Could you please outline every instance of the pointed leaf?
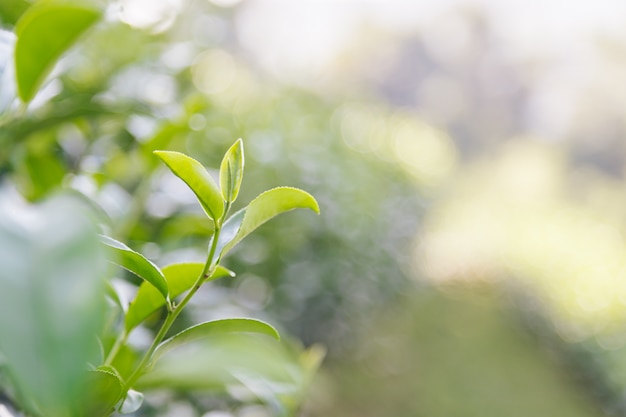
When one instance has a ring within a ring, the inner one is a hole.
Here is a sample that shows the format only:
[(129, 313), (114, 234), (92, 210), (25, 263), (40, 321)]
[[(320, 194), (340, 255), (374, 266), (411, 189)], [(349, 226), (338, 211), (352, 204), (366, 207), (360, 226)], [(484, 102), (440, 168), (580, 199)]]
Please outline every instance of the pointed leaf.
[(231, 203), (235, 201), (238, 195), (243, 178), (244, 162), (243, 142), (239, 138), (226, 153), (222, 161), (220, 169), (220, 183), (222, 195), (225, 201)]
[(178, 152), (162, 151), (153, 151), (157, 156), (162, 159), (172, 172), (187, 184), (197, 197), (207, 215), (216, 222), (220, 220), (224, 212), (224, 202), (220, 192), (212, 177), (202, 165), (194, 159), (188, 156)]
[(32, 100), (43, 81), (61, 55), (74, 44), (77, 39), (101, 17), (101, 11), (82, 2), (54, 0), (37, 2), (25, 12), (17, 23), (16, 28), (17, 40), (15, 52), (15, 63), (18, 92), (24, 103)]
[[(165, 305), (165, 301), (159, 292), (151, 285), (143, 283), (140, 287), (135, 298), (130, 305), (125, 320), (125, 327), (127, 331), (131, 330), (156, 311)], [(205, 264), (199, 263), (181, 263), (167, 266), (162, 269), (167, 281), (170, 293), (172, 299), (182, 294), (191, 288), (194, 284), (203, 270)], [(225, 268), (218, 266), (213, 274), (208, 280), (213, 280), (228, 276), (234, 276), (234, 273)]]
[[(266, 222), (279, 214), (298, 208), (307, 208), (312, 210), (319, 214), (319, 207), (315, 198), (308, 193), (299, 189), (288, 187), (279, 187), (264, 192), (255, 199), (244, 209), (232, 216), (234, 219), (232, 225), (233, 229), (238, 223), (241, 215), (241, 211), (245, 212), (236, 233), (234, 237), (224, 244), (220, 252), (220, 258), (224, 255), (238, 243), (257, 228)], [(224, 224), (224, 230), (227, 224), (231, 219)], [(219, 245), (221, 238), (217, 240)]]
[(120, 414), (128, 414), (133, 413), (139, 409), (143, 403), (144, 397), (143, 393), (130, 389), (128, 392), (119, 410)]
[(153, 364), (160, 357), (177, 346), (215, 335), (233, 333), (254, 333), (268, 335), (280, 341), (280, 336), (275, 328), (269, 324), (259, 320), (247, 318), (232, 318), (228, 319), (216, 320), (199, 324), (183, 331), (161, 343), (157, 348), (153, 357)]
[(110, 367), (102, 367), (89, 372), (89, 378), (87, 382), (88, 393), (85, 399), (84, 411), (81, 415), (98, 417), (103, 416), (109, 416), (114, 410), (115, 404), (119, 401), (123, 391), (123, 382), (114, 368)]
[(135, 274), (155, 287), (164, 298), (168, 299), (168, 286), (166, 280), (161, 271), (156, 265), (139, 253), (134, 251), (121, 242), (106, 236), (101, 236), (102, 242), (114, 251), (116, 258), (110, 261), (122, 267)]

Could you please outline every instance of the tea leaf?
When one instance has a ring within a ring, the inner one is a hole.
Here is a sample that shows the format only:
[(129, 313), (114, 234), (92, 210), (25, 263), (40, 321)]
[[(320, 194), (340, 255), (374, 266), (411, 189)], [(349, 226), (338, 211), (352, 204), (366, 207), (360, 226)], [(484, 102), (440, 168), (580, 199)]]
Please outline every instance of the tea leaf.
[[(131, 330), (160, 308), (165, 305), (165, 301), (159, 292), (151, 285), (144, 283), (140, 286), (135, 298), (130, 305), (125, 320), (125, 327), (127, 331)], [(205, 264), (199, 263), (181, 263), (167, 266), (163, 268), (163, 273), (166, 278), (172, 299), (182, 294), (191, 288), (202, 272)], [(234, 273), (225, 268), (218, 266), (213, 274), (208, 280), (212, 280), (234, 275)]]
[(244, 166), (244, 158), (243, 143), (241, 139), (238, 139), (226, 153), (222, 161), (220, 169), (220, 183), (222, 195), (226, 202), (231, 203), (235, 201), (238, 195), (242, 183)]
[(275, 328), (267, 323), (259, 320), (247, 318), (229, 318), (202, 323), (191, 327), (166, 340), (159, 345), (154, 354), (153, 362), (157, 361), (159, 357), (178, 346), (197, 340), (215, 335), (233, 333), (254, 333), (267, 335), (279, 340), (280, 336)]
[(123, 382), (113, 367), (101, 367), (88, 373), (89, 378), (87, 382), (88, 394), (85, 399), (84, 411), (83, 415), (88, 416), (100, 417), (109, 416), (114, 410), (115, 404), (119, 401), (123, 391)]
[(24, 102), (28, 102), (32, 100), (45, 78), (61, 55), (75, 43), (78, 38), (100, 18), (101, 11), (84, 3), (55, 0), (40, 1), (26, 10), (17, 23), (16, 28), (17, 40), (15, 50), (15, 62), (17, 86), (19, 95)]
[(169, 167), (172, 172), (187, 184), (197, 197), (206, 213), (211, 219), (217, 223), (220, 221), (224, 211), (224, 202), (222, 198), (221, 193), (210, 174), (207, 171), (199, 162), (192, 158), (179, 152), (163, 151), (153, 151)]
[(96, 363), (100, 355), (95, 332), (103, 326), (105, 311), (105, 290), (104, 279), (106, 264), (104, 249), (98, 240), (95, 226), (83, 206), (69, 197), (57, 197), (39, 206), (3, 203), (0, 191), (0, 318), (0, 356), (5, 357), (17, 391), (28, 393), (28, 404), (37, 404), (43, 415), (69, 415), (67, 408), (85, 394), (88, 375), (85, 371), (85, 363)]
[[(220, 257), (224, 255), (244, 238), (260, 226), (277, 215), (299, 208), (308, 208), (319, 214), (319, 207), (317, 201), (308, 193), (300, 189), (289, 187), (279, 187), (267, 191), (261, 194), (255, 199), (245, 208), (236, 213), (225, 222), (222, 233), (225, 237), (218, 239), (218, 248), (220, 248)], [(236, 232), (232, 238), (231, 236), (236, 228)]]
[(128, 270), (149, 283), (157, 289), (164, 299), (168, 299), (168, 286), (166, 280), (161, 271), (156, 265), (139, 253), (134, 251), (124, 244), (116, 240), (106, 236), (101, 236), (103, 243), (113, 250), (115, 257), (110, 261)]

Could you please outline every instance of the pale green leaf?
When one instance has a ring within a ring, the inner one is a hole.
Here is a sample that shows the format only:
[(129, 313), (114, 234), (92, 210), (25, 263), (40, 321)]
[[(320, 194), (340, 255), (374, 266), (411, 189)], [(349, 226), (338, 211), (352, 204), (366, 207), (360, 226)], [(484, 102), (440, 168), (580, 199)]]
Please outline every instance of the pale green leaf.
[[(234, 214), (224, 225), (224, 237), (220, 236), (218, 243), (220, 258), (244, 238), (260, 226), (266, 222), (279, 214), (299, 208), (308, 208), (319, 214), (319, 206), (313, 196), (302, 190), (290, 187), (279, 187), (264, 192), (255, 199), (245, 208)], [(228, 232), (225, 226), (230, 222)], [(236, 233), (231, 232), (236, 229)]]
[(105, 303), (105, 285), (106, 261), (104, 249), (98, 240), (95, 225), (83, 205), (68, 197), (57, 197), (39, 206), (6, 202), (7, 198), (0, 188), (0, 318), (0, 353), (5, 359), (17, 391), (27, 393), (31, 403), (35, 403), (45, 416), (68, 415), (67, 407), (86, 394), (87, 375), (85, 368), (87, 363), (96, 363), (101, 355), (95, 333), (103, 326), (106, 312)]
[(168, 299), (168, 286), (166, 280), (161, 271), (156, 265), (139, 253), (134, 251), (124, 244), (107, 236), (101, 236), (103, 243), (112, 249), (115, 256), (110, 261), (122, 267), (135, 274), (155, 287), (164, 298)]
[[(125, 327), (127, 331), (131, 330), (156, 311), (165, 305), (165, 301), (159, 292), (152, 286), (144, 282), (140, 287), (135, 298), (131, 303), (128, 309), (125, 320)], [(191, 288), (194, 284), (203, 270), (205, 264), (199, 263), (180, 263), (169, 265), (163, 268), (163, 272), (167, 281), (170, 292), (170, 296), (172, 299), (182, 294)], [(225, 268), (218, 266), (213, 274), (208, 280), (213, 280), (228, 276), (234, 276), (234, 273)]]
[(172, 172), (187, 184), (197, 197), (207, 215), (215, 222), (219, 222), (224, 212), (224, 202), (222, 198), (221, 193), (212, 177), (209, 173), (199, 162), (192, 158), (179, 152), (163, 151), (153, 151), (169, 167)]
[(59, 57), (75, 43), (77, 39), (99, 19), (101, 15), (100, 10), (83, 2), (55, 0), (48, 0), (39, 2), (26, 10), (17, 23), (16, 28), (17, 40), (15, 50), (15, 66), (18, 91), (19, 95), (24, 102), (28, 102), (32, 99)]
[(229, 318), (202, 323), (189, 328), (162, 342), (157, 348), (151, 361), (156, 362), (160, 356), (181, 345), (197, 340), (202, 339), (216, 335), (234, 333), (254, 333), (267, 335), (279, 340), (280, 336), (275, 328), (269, 324), (259, 320), (247, 318)]
[(241, 139), (238, 139), (226, 153), (221, 163), (220, 170), (220, 183), (222, 195), (225, 201), (231, 203), (235, 201), (238, 195), (242, 183), (244, 166), (244, 156), (243, 143)]
[(138, 380), (137, 386), (144, 391), (163, 388), (186, 390), (217, 390), (240, 385), (239, 373), (245, 372), (249, 375), (254, 374), (264, 386), (275, 390), (277, 395), (299, 398), (305, 375), (297, 356), (288, 343), (279, 343), (271, 337), (259, 337), (255, 334), (243, 333), (223, 334), (178, 347), (164, 355)]

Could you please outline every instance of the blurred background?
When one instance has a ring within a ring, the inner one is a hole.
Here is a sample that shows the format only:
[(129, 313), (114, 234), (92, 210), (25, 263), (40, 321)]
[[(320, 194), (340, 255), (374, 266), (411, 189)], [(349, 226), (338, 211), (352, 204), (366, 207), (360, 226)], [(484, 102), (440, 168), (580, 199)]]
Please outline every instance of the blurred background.
[[(30, 200), (40, 199), (62, 186), (71, 187), (96, 200), (112, 219), (112, 234), (161, 264), (200, 257), (209, 231), (193, 196), (161, 168), (150, 152), (155, 149), (183, 150), (214, 169), (235, 138), (242, 137), (246, 147), (246, 180), (239, 200), (245, 202), (271, 186), (292, 185), (309, 191), (320, 201), (321, 217), (295, 212), (258, 231), (225, 262), (240, 275), (211, 289), (219, 294), (206, 309), (259, 316), (279, 325), (307, 345), (323, 342), (329, 352), (308, 396), (302, 416), (464, 416), (626, 416), (626, 201), (624, 170), (626, 151), (626, 3), (619, 0), (526, 2), (518, 0), (373, 1), (341, 0), (125, 0), (107, 2), (106, 18), (62, 61), (62, 75), (51, 79), (24, 119), (6, 124), (0, 132), (0, 176)], [(218, 417), (267, 415), (263, 409), (237, 406), (203, 414), (197, 402), (169, 402), (162, 415)], [(3, 27), (11, 29), (19, 2), (2, 0), (0, 14)]]

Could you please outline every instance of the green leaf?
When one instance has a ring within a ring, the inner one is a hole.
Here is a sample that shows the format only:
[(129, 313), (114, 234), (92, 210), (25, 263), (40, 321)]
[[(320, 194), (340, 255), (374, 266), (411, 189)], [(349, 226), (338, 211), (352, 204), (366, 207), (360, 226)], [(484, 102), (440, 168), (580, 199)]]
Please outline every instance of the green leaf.
[(212, 177), (203, 166), (199, 162), (192, 158), (179, 152), (163, 151), (153, 151), (169, 167), (172, 172), (187, 184), (197, 197), (207, 215), (216, 223), (220, 221), (224, 211), (224, 203), (220, 191)]
[(266, 222), (279, 214), (299, 208), (308, 208), (319, 214), (319, 207), (317, 201), (308, 193), (302, 190), (290, 187), (279, 187), (267, 191), (261, 194), (255, 199), (245, 208), (234, 214), (229, 220), (225, 222), (222, 232), (218, 240), (219, 256), (218, 260), (244, 238), (260, 226)]
[[(126, 331), (130, 331), (157, 310), (165, 305), (165, 301), (159, 292), (151, 285), (144, 283), (140, 286), (135, 298), (131, 303), (128, 309), (125, 320), (125, 325)], [(192, 287), (204, 269), (204, 264), (200, 263), (180, 263), (167, 266), (163, 268), (163, 272), (166, 278), (172, 299), (184, 293)], [(218, 266), (213, 274), (208, 280), (213, 280), (228, 276), (234, 276), (234, 273), (225, 268)]]
[(75, 43), (78, 38), (100, 18), (101, 11), (83, 2), (55, 0), (39, 1), (27, 10), (21, 17), (16, 26), (17, 41), (15, 51), (15, 63), (18, 92), (24, 103), (32, 100), (45, 78), (61, 55)]
[(279, 343), (272, 338), (245, 333), (220, 334), (219, 335), (174, 349), (161, 357), (137, 382), (137, 387), (143, 390), (150, 390), (164, 388), (186, 390), (223, 390), (227, 387), (241, 386), (238, 376), (243, 372), (257, 376), (259, 383), (280, 395), (299, 397), (303, 382), (304, 374), (297, 356), (288, 343)]
[(25, 0), (3, 0), (0, 4), (0, 21), (6, 24), (14, 25), (20, 17), (31, 5), (30, 3)]
[(85, 364), (98, 362), (100, 355), (96, 334), (104, 323), (106, 258), (104, 249), (98, 239), (95, 225), (83, 205), (68, 197), (57, 197), (37, 206), (6, 202), (0, 189), (0, 318), (0, 355), (5, 357), (17, 391), (27, 393), (29, 398), (41, 410), (37, 415), (58, 416), (70, 415), (68, 407), (87, 394)]
[(119, 409), (120, 414), (128, 414), (133, 413), (139, 409), (143, 403), (144, 397), (143, 393), (130, 389), (127, 394)]
[(106, 236), (101, 236), (103, 243), (113, 250), (115, 257), (110, 261), (128, 270), (149, 283), (157, 289), (164, 299), (168, 299), (168, 286), (165, 278), (159, 268), (149, 260), (139, 253), (134, 251), (121, 242)]
[(113, 367), (104, 366), (89, 372), (89, 377), (87, 384), (88, 393), (85, 398), (84, 412), (80, 414), (86, 417), (100, 417), (109, 416), (114, 410), (115, 406), (119, 401), (123, 392), (123, 382), (117, 372)]
[(244, 158), (243, 143), (241, 139), (238, 139), (225, 154), (220, 167), (220, 183), (222, 195), (226, 202), (231, 203), (235, 201), (238, 195), (242, 183), (244, 166)]
[(152, 361), (155, 362), (163, 355), (169, 351), (179, 346), (193, 341), (220, 334), (237, 333), (254, 333), (268, 335), (280, 341), (280, 335), (275, 328), (269, 324), (259, 320), (247, 318), (229, 318), (202, 323), (191, 327), (162, 342), (155, 351)]

